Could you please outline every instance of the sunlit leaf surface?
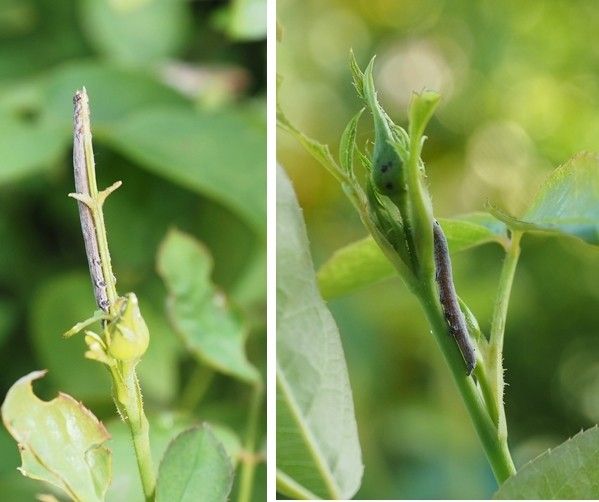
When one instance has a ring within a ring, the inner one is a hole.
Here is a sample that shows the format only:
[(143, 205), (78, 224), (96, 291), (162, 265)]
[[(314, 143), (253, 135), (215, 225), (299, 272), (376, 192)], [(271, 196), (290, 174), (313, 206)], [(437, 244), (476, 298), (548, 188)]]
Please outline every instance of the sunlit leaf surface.
[(577, 435), (555, 448), (544, 453), (520, 469), (516, 475), (506, 481), (495, 494), (495, 499), (544, 499), (548, 500), (571, 499), (596, 499), (599, 495), (599, 429), (595, 427)]
[(36, 371), (18, 380), (10, 389), (2, 406), (2, 418), (6, 427), (19, 444), (22, 461), (21, 472), (29, 477), (46, 481), (60, 488), (74, 500), (95, 502), (103, 500), (111, 478), (111, 454), (105, 443), (110, 437), (102, 423), (85, 407), (67, 394), (62, 394), (48, 402), (40, 400), (32, 391), (32, 381), (44, 377), (45, 371)]
[(544, 182), (527, 212), (519, 219), (498, 213), (497, 217), (503, 217), (508, 225), (530, 231), (543, 231), (555, 233), (561, 233), (577, 237), (591, 244), (599, 244), (599, 182), (599, 154), (583, 152), (576, 155), (566, 163), (552, 172)]
[(318, 291), (303, 218), (290, 182), (280, 168), (277, 173), (277, 447), (276, 465), (278, 470), (303, 488), (324, 498), (351, 498), (360, 486), (363, 469), (351, 391), (344, 354), (336, 324)]

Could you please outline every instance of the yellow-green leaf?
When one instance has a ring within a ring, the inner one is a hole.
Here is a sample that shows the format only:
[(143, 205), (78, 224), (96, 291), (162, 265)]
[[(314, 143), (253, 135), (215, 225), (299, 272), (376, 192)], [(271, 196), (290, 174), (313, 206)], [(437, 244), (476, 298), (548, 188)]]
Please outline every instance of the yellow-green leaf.
[[(350, 244), (336, 251), (321, 267), (318, 272), (319, 287), (324, 298), (329, 299), (345, 295), (383, 280), (397, 275), (397, 271), (379, 248), (371, 236)], [(448, 241), (450, 251), (454, 253), (491, 242), (505, 243), (507, 238), (505, 225), (487, 213), (470, 213), (454, 219), (439, 219)]]
[(239, 316), (231, 309), (225, 296), (215, 288), (210, 279), (213, 263), (209, 252), (193, 237), (178, 230), (170, 230), (159, 248), (157, 260), (157, 268), (164, 281), (169, 292), (168, 305), (168, 312), (171, 322), (189, 350), (203, 363), (207, 364), (217, 370), (243, 380), (255, 382), (260, 377), (257, 371), (247, 360), (244, 348), (247, 330)]
[(494, 215), (504, 221), (510, 227), (524, 231), (539, 231), (565, 234), (580, 238), (588, 243), (595, 245), (599, 245), (599, 154), (586, 152), (581, 152), (573, 157), (567, 162), (553, 171), (544, 182), (526, 213), (520, 218), (516, 218), (499, 210), (493, 210)]
[(18, 380), (8, 392), (2, 407), (2, 418), (6, 427), (19, 444), (22, 462), (21, 472), (26, 476), (48, 482), (60, 488), (74, 500), (87, 502), (102, 501), (110, 482), (111, 474), (111, 451), (104, 445), (110, 437), (103, 424), (87, 409), (69, 395), (60, 393), (57, 397), (48, 402), (41, 400), (33, 393), (32, 382), (44, 376), (45, 371), (35, 371)]

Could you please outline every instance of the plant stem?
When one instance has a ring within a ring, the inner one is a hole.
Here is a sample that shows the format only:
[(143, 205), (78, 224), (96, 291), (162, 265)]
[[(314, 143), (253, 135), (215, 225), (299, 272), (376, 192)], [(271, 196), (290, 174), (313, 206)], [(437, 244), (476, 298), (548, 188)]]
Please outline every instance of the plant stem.
[(276, 481), (277, 491), (294, 500), (319, 500), (321, 498), (311, 492), (281, 471), (277, 470), (276, 475)]
[(499, 434), (503, 441), (507, 443), (507, 429), (504, 406), (503, 405), (504, 383), (503, 358), (503, 347), (505, 327), (510, 296), (516, 269), (520, 254), (520, 242), (523, 232), (513, 231), (510, 246), (504, 260), (500, 277), (491, 328), (488, 353), (490, 374), (495, 392), (495, 397), (498, 407), (498, 428)]
[(436, 296), (436, 286), (433, 281), (417, 291), (417, 292), (434, 335), (446, 359), (466, 406), (498, 483), (502, 482), (515, 473), (515, 468), (505, 441), (500, 440), (496, 426), (490, 416), (473, 378), (467, 375), (463, 358), (455, 341), (448, 331), (446, 321)]
[[(483, 358), (479, 357), (477, 361), (477, 364), (474, 370), (474, 374), (480, 387), (482, 395), (484, 399), (491, 418), (497, 427), (498, 426), (500, 413), (499, 410), (499, 406), (503, 407), (503, 403), (497, 403), (494, 381), (491, 380), (489, 372), (486, 366), (486, 362)], [(479, 350), (481, 347), (479, 344)]]
[(89, 267), (97, 303), (100, 308), (107, 312), (114, 304), (118, 297), (116, 289), (116, 280), (112, 271), (110, 255), (107, 240), (102, 208), (103, 203), (108, 196), (121, 185), (120, 180), (101, 192), (97, 188), (90, 119), (89, 101), (85, 88), (75, 93), (74, 100), (74, 134), (73, 157), (75, 184), (77, 192), (68, 195), (79, 201), (80, 219)]
[(242, 458), (242, 462), (238, 502), (251, 502), (254, 477), (257, 460), (255, 452), (259, 417), (262, 405), (264, 392), (262, 383), (254, 384), (251, 400), (248, 419), (246, 434), (244, 442), (244, 448), (245, 454)]
[[(102, 208), (103, 204), (108, 196), (121, 185), (120, 181), (99, 192), (97, 186), (91, 131), (89, 102), (85, 87), (74, 95), (74, 140), (73, 157), (76, 193), (68, 194), (79, 202), (80, 217), (85, 246), (96, 302), (110, 319), (104, 322), (104, 326), (117, 316), (117, 304), (116, 278), (113, 274)], [(109, 366), (113, 382), (113, 395), (118, 411), (130, 429), (136, 455), (141, 480), (146, 500), (150, 501), (154, 499), (155, 480), (149, 440), (149, 425), (144, 412), (141, 391), (135, 368), (137, 360), (133, 363), (120, 362), (115, 366)]]
[(490, 337), (490, 344), (503, 348), (503, 343), (506, 319), (512, 285), (516, 269), (520, 254), (520, 241), (523, 233), (518, 231), (513, 231), (511, 240), (511, 244), (505, 257), (500, 277), (492, 323)]
[(144, 493), (147, 501), (152, 501), (154, 497), (155, 487), (156, 483), (149, 440), (149, 425), (143, 407), (141, 392), (138, 379), (134, 368), (124, 368), (125, 383), (127, 394), (127, 402), (123, 404), (127, 415), (125, 422), (129, 425), (137, 460), (138, 468)]

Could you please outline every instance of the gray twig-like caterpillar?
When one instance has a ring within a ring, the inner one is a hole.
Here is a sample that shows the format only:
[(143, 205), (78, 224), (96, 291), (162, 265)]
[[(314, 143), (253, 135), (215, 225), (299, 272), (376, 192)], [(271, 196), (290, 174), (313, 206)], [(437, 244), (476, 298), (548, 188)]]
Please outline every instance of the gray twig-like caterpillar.
[[(86, 156), (90, 155), (90, 151), (86, 151), (86, 141), (91, 142), (91, 132), (89, 128), (89, 107), (87, 95), (85, 90), (76, 92), (73, 100), (74, 104), (74, 133), (73, 156), (75, 185), (77, 194), (91, 196), (87, 175), (87, 163)], [(110, 304), (107, 294), (106, 283), (103, 273), (95, 222), (90, 207), (83, 202), (78, 201), (80, 219), (86, 253), (97, 305), (106, 313)]]
[(475, 349), (470, 340), (464, 315), (461, 311), (453, 280), (451, 262), (446, 238), (439, 223), (435, 220), (433, 224), (434, 246), (434, 251), (436, 270), (436, 280), (439, 291), (439, 297), (450, 334), (454, 337), (467, 366), (467, 375), (471, 374), (476, 365), (476, 358)]

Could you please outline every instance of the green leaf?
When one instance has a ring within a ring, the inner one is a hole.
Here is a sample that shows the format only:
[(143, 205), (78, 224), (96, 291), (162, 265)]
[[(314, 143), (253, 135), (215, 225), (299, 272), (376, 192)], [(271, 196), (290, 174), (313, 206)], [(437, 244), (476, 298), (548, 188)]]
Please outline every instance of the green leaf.
[[(61, 275), (48, 279), (33, 296), (30, 317), (30, 333), (33, 346), (37, 358), (45, 367), (52, 368), (49, 378), (59, 388), (81, 400), (88, 401), (108, 401), (110, 394), (110, 381), (108, 373), (97, 363), (83, 358), (87, 348), (82, 335), (66, 339), (61, 336), (78, 321), (89, 318), (97, 308), (95, 304), (89, 273), (78, 272)], [(83, 244), (81, 244), (81, 255), (83, 261), (84, 253)]]
[(121, 122), (107, 131), (106, 137), (113, 147), (145, 168), (186, 188), (211, 197), (234, 211), (261, 233), (265, 233), (266, 219), (266, 154), (264, 129), (251, 122), (246, 114), (240, 114), (231, 110), (212, 113), (202, 113), (170, 107), (145, 110)]
[(115, 61), (133, 66), (140, 66), (161, 61), (176, 56), (184, 41), (188, 23), (188, 7), (183, 0), (86, 0), (82, 2), (82, 17), (86, 34), (97, 50)]
[(171, 107), (185, 107), (189, 103), (174, 91), (145, 74), (132, 72), (102, 64), (87, 61), (64, 64), (42, 78), (25, 80), (3, 90), (0, 106), (0, 184), (17, 180), (23, 177), (47, 170), (60, 161), (72, 142), (72, 99), (74, 90), (86, 86), (91, 98), (93, 130), (100, 139), (103, 131), (110, 130), (112, 123), (148, 106), (167, 105)]
[[(113, 479), (106, 496), (106, 500), (110, 502), (145, 502), (139, 475), (135, 454), (131, 444), (131, 434), (127, 425), (119, 417), (109, 421), (106, 426), (112, 438), (109, 443), (113, 458)], [(152, 456), (156, 463), (162, 458), (171, 441), (178, 435), (196, 424), (191, 416), (185, 414), (168, 413), (152, 414), (148, 417), (151, 432), (150, 437)], [(240, 440), (229, 428), (211, 423), (210, 427), (214, 434), (222, 443), (232, 462), (236, 462), (241, 450)]]
[(230, 427), (220, 424), (210, 423), (209, 425), (210, 429), (214, 435), (220, 442), (224, 448), (231, 463), (233, 468), (236, 468), (243, 451), (241, 440), (237, 434)]
[(365, 111), (363, 107), (348, 123), (341, 137), (339, 149), (339, 157), (341, 165), (346, 172), (353, 178), (353, 167), (354, 155), (356, 147), (356, 136), (358, 123), (363, 112)]
[(234, 39), (243, 41), (258, 40), (266, 38), (267, 28), (266, 19), (267, 15), (266, 4), (266, 0), (233, 0), (226, 13), (226, 29), (229, 36)]
[(434, 112), (440, 100), (440, 96), (437, 92), (431, 91), (424, 91), (421, 93), (415, 93), (413, 94), (409, 109), (409, 134), (411, 138), (415, 138), (416, 142), (419, 143), (424, 131)]
[(435, 271), (433, 227), (433, 213), (432, 200), (426, 184), (424, 166), (420, 157), (424, 138), (424, 131), (436, 108), (440, 99), (440, 95), (432, 91), (424, 91), (420, 93), (414, 93), (408, 110), (409, 120), (409, 127), (410, 147), (407, 165), (406, 187), (410, 201), (408, 208), (409, 217), (402, 216), (406, 222), (406, 228), (411, 228), (420, 271), (426, 276), (431, 277)]
[(266, 285), (267, 263), (266, 249), (261, 248), (252, 254), (250, 260), (239, 279), (235, 282), (233, 291), (230, 293), (235, 303), (246, 309), (251, 305), (263, 305), (266, 300)]
[(104, 444), (110, 437), (103, 425), (89, 410), (70, 396), (62, 393), (49, 402), (42, 401), (34, 395), (31, 382), (44, 376), (45, 371), (36, 371), (18, 380), (10, 389), (2, 406), (2, 417), (5, 425), (11, 434), (18, 442), (22, 460), (21, 472), (26, 476), (48, 482), (62, 489), (74, 500), (90, 502), (103, 500), (110, 481), (111, 471), (111, 452)]
[[(321, 267), (318, 272), (318, 279), (320, 290), (324, 298), (329, 299), (345, 295), (370, 285), (397, 275), (397, 271), (379, 248), (373, 238), (369, 236), (346, 246), (336, 251)], [(507, 234), (505, 225), (488, 214), (483, 212), (466, 214), (453, 219), (439, 219), (448, 241), (450, 251), (454, 253), (491, 242), (496, 242), (503, 245), (507, 242)]]
[(194, 238), (180, 231), (174, 229), (169, 231), (159, 249), (157, 260), (158, 271), (165, 283), (169, 293), (168, 308), (169, 317), (176, 331), (182, 338), (188, 349), (202, 362), (219, 371), (249, 382), (256, 382), (259, 377), (257, 370), (248, 362), (244, 350), (247, 331), (241, 320), (230, 308), (225, 297), (210, 281), (213, 264), (209, 252)]
[(576, 155), (563, 165), (552, 172), (544, 182), (529, 208), (522, 218), (515, 218), (495, 208), (491, 211), (497, 218), (502, 220), (512, 228), (523, 231), (539, 231), (555, 233), (560, 233), (577, 237), (588, 243), (595, 245), (599, 245), (599, 154), (583, 152)]
[(186, 431), (177, 436), (168, 448), (160, 465), (156, 488), (156, 502), (175, 502), (192, 501), (217, 502), (226, 501), (232, 486), (233, 474), (232, 466), (222, 444), (217, 439), (207, 426), (203, 425)]
[[(337, 328), (318, 291), (305, 228), (301, 213), (290, 182), (280, 168), (277, 172), (277, 428), (277, 468), (285, 478), (323, 498), (351, 498), (360, 486), (363, 469), (352, 397), (342, 346)], [(286, 487), (279, 485), (278, 489), (283, 491)]]
[(70, 132), (56, 128), (54, 124), (36, 121), (30, 121), (9, 116), (0, 116), (0, 184), (12, 182), (24, 177), (50, 169), (61, 157), (63, 152), (71, 140)]
[(350, 67), (352, 74), (353, 84), (357, 93), (360, 98), (365, 99), (364, 90), (364, 74), (360, 68), (356, 60), (352, 49), (350, 49)]
[[(131, 443), (131, 433), (129, 427), (119, 418), (114, 418), (105, 424), (111, 436), (109, 445), (113, 455), (113, 479), (107, 493), (106, 500), (110, 502), (145, 502), (142, 489), (135, 453)], [(170, 442), (175, 436), (194, 425), (192, 418), (187, 415), (178, 415), (171, 413), (162, 413), (158, 415), (149, 415), (148, 419), (151, 431), (150, 438), (151, 453), (158, 469), (157, 463), (163, 456)]]
[(43, 119), (62, 127), (72, 136), (73, 94), (75, 90), (85, 86), (89, 95), (92, 117), (92, 132), (98, 137), (110, 131), (114, 123), (150, 106), (166, 106), (183, 109), (189, 106), (189, 102), (176, 92), (145, 73), (122, 69), (112, 65), (86, 61), (79, 61), (58, 66), (47, 78), (42, 89), (42, 115)]
[(4, 474), (0, 476), (0, 492), (5, 500), (10, 501), (29, 501), (36, 500), (36, 496), (42, 491), (48, 492), (52, 490), (59, 491), (49, 485), (41, 486), (39, 481), (24, 477), (16, 473), (12, 472), (9, 474)]
[(596, 499), (599, 493), (599, 428), (595, 427), (580, 433), (563, 443), (553, 450), (549, 450), (533, 460), (520, 469), (517, 474), (508, 479), (495, 494), (494, 499), (563, 499)]

